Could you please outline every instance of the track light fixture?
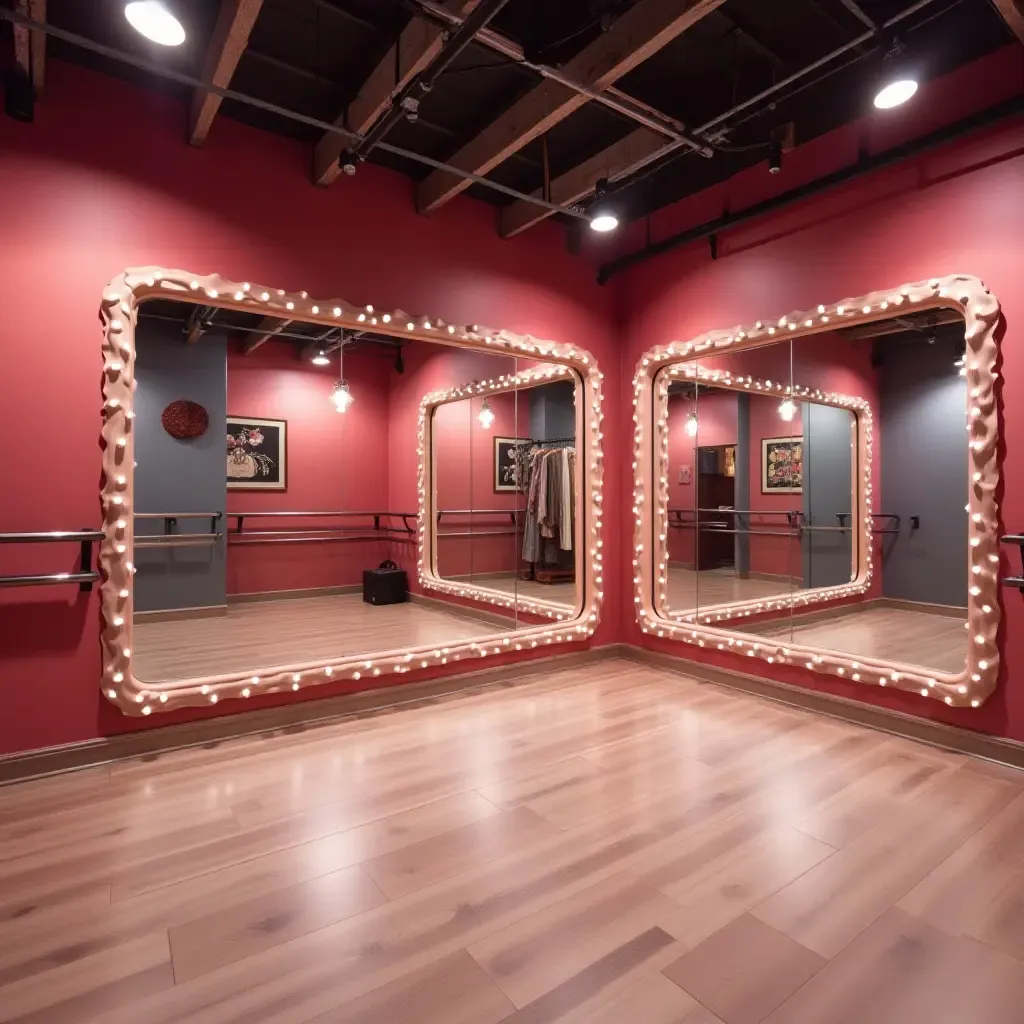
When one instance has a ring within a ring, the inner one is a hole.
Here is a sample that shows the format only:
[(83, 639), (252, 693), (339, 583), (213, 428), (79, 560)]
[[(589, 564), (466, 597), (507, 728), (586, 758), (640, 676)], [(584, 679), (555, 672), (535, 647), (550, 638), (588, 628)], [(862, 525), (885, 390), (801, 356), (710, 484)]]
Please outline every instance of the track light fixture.
[(590, 226), (593, 231), (600, 233), (605, 233), (615, 230), (619, 224), (617, 212), (608, 199), (609, 189), (609, 183), (607, 178), (602, 178), (597, 181), (595, 188), (595, 198), (590, 210)]
[(782, 137), (779, 133), (774, 133), (770, 144), (769, 163), (769, 172), (774, 175), (779, 173), (782, 169), (783, 151)]
[(125, 16), (134, 29), (146, 38), (159, 45), (173, 47), (181, 45), (186, 40), (186, 33), (181, 23), (163, 0), (133, 0), (125, 5)]
[(878, 84), (878, 89), (874, 98), (874, 106), (879, 109), (890, 109), (901, 105), (906, 102), (916, 93), (918, 86), (916, 73), (906, 60), (904, 47), (897, 37), (893, 36), (889, 41), (882, 64), (882, 69)]
[(319, 346), (315, 351), (311, 359), (311, 361), (314, 365), (321, 366), (329, 365), (330, 361), (325, 348)]

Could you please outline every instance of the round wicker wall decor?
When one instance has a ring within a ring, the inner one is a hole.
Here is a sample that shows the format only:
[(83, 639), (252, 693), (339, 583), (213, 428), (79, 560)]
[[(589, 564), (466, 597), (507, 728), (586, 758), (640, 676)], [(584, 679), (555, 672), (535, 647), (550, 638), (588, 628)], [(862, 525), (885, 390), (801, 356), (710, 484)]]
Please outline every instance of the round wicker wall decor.
[(181, 399), (170, 403), (163, 411), (161, 419), (165, 431), (171, 436), (177, 439), (190, 439), (197, 438), (203, 435), (209, 426), (209, 416), (204, 407), (193, 401)]

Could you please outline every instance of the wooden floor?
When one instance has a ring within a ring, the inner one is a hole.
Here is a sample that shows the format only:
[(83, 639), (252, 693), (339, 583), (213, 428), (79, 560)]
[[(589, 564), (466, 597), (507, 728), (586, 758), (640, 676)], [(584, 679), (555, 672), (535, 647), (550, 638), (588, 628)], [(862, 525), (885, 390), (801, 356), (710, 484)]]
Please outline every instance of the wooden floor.
[(942, 672), (961, 672), (965, 666), (968, 640), (964, 626), (966, 619), (955, 616), (875, 606), (804, 623), (797, 619), (792, 624), (764, 622), (743, 628), (745, 632), (768, 636), (788, 638), (792, 641), (852, 654), (917, 665)]
[(800, 589), (800, 580), (747, 578), (738, 578), (732, 570), (710, 570), (698, 572), (677, 567), (670, 567), (668, 572), (667, 593), (667, 606), (670, 611), (679, 612), (704, 606), (787, 594)]
[(531, 580), (522, 580), (513, 575), (507, 576), (489, 576), (479, 581), (481, 585), (489, 588), (524, 597), (563, 604), (569, 610), (575, 608), (578, 600), (575, 582), (546, 584)]
[(624, 661), (609, 660), (424, 706), (273, 737), (256, 738), (0, 789), (0, 1020), (49, 1024), (755, 1024), (1017, 1024), (1024, 1020), (1024, 778), (1022, 774)]
[(360, 593), (232, 604), (225, 615), (176, 620), (135, 622), (133, 639), (135, 670), (139, 678), (150, 683), (231, 672), (264, 672), (274, 667), (311, 661), (331, 661), (347, 656), (490, 635), (516, 626), (513, 618), (502, 628), (492, 618), (474, 618), (471, 611), (460, 607), (451, 611), (435, 605), (410, 602), (385, 606), (373, 606), (363, 602)]

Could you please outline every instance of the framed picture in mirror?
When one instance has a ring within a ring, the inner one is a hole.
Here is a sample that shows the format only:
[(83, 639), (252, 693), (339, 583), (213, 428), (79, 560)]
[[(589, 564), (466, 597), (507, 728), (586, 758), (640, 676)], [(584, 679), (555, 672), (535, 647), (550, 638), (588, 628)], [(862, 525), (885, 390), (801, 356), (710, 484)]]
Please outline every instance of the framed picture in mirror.
[(228, 416), (226, 420), (227, 429), (226, 438), (227, 488), (235, 490), (272, 490), (283, 491), (287, 489), (287, 421), (237, 416)]
[(521, 439), (506, 437), (495, 437), (493, 441), (494, 445), (494, 489), (495, 493), (504, 492), (515, 492), (522, 489), (518, 481), (517, 452), (524, 443)]
[(762, 438), (761, 449), (762, 493), (795, 494), (802, 494), (803, 466), (802, 468), (803, 442), (801, 438), (789, 437)]

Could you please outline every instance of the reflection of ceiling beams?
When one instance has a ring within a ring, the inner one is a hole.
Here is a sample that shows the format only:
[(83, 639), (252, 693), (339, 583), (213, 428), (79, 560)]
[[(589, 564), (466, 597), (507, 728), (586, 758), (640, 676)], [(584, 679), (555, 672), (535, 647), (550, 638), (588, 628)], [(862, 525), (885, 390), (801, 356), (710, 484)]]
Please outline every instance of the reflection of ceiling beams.
[[(719, 7), (725, 0), (640, 0), (616, 21), (612, 27), (568, 62), (562, 70), (591, 89), (603, 90), (636, 67), (684, 31)], [(448, 162), (469, 172), (484, 175), (587, 102), (587, 97), (550, 79), (545, 79), (503, 113), (477, 136), (461, 148)], [(417, 206), (421, 213), (436, 209), (466, 189), (471, 182), (444, 171), (434, 171), (417, 188)]]
[(1018, 40), (1024, 43), (1024, 0), (992, 0), (1003, 19)]
[[(627, 169), (634, 172), (663, 154), (670, 145), (664, 138), (642, 127), (614, 144), (553, 180), (550, 186), (550, 201), (559, 205), (565, 205), (575, 202), (592, 192), (599, 178), (613, 179)], [(554, 211), (520, 200), (500, 209), (500, 232), (504, 238), (511, 237), (551, 216)], [(539, 189), (534, 195), (542, 195)]]
[(901, 334), (927, 332), (931, 329), (951, 324), (963, 323), (963, 316), (955, 310), (947, 309), (933, 309), (908, 317), (891, 318), (853, 327), (840, 329), (839, 333), (845, 338), (854, 340)]
[(254, 351), (271, 338), (283, 331), (292, 321), (287, 319), (283, 320), (273, 317), (265, 317), (256, 328), (246, 335), (242, 342), (243, 354), (247, 355)]
[[(364, 136), (379, 118), (389, 109), (395, 96), (431, 63), (440, 51), (445, 39), (445, 33), (441, 28), (413, 18), (371, 73), (355, 98), (334, 122)], [(348, 143), (344, 136), (326, 132), (315, 147), (313, 165), (313, 180), (316, 185), (327, 186), (340, 174), (338, 159)], [(456, 15), (469, 14), (480, 0), (450, 0), (445, 6)]]
[(207, 307), (199, 306), (195, 306), (191, 311), (186, 321), (184, 329), (185, 340), (186, 344), (192, 345), (197, 343), (208, 326), (205, 320), (204, 311), (207, 311)]
[[(227, 88), (248, 42), (250, 35), (264, 0), (221, 0), (220, 12), (207, 52), (201, 76), (203, 80), (220, 88)], [(192, 145), (201, 146), (205, 141), (221, 102), (221, 97), (197, 88), (193, 96), (189, 121), (188, 138)]]

